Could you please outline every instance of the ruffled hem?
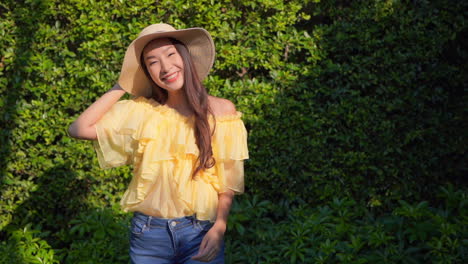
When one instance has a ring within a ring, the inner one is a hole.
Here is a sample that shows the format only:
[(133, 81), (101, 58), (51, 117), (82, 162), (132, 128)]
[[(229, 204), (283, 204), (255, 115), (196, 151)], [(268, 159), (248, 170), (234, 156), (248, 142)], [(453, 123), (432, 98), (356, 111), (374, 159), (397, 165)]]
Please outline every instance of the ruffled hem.
[(210, 173), (201, 173), (192, 179), (190, 166), (191, 162), (183, 163), (180, 167), (171, 161), (161, 161), (151, 167), (151, 172), (145, 171), (140, 174), (135, 175), (128, 189), (124, 195), (121, 202), (122, 207), (127, 211), (140, 211), (151, 215), (163, 217), (180, 217), (186, 215), (197, 214), (198, 219), (209, 220), (214, 220), (216, 216), (216, 211), (218, 200), (216, 187), (220, 188), (218, 178)]

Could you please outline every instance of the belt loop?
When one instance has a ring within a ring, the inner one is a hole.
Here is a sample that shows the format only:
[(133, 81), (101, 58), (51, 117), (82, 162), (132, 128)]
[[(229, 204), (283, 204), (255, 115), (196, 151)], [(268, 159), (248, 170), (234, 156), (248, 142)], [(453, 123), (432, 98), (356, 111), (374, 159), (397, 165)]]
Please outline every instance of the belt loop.
[(194, 227), (197, 223), (196, 213), (195, 212), (192, 216), (192, 224)]
[(152, 218), (152, 216), (148, 216), (146, 225), (148, 226), (146, 227), (150, 227)]

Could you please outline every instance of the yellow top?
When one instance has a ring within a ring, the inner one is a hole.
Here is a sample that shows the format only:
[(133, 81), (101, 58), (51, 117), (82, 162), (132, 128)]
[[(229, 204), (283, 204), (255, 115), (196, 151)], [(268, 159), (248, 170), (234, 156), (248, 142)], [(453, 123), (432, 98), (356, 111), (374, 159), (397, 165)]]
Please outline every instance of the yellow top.
[[(125, 211), (137, 211), (150, 215), (162, 218), (174, 218), (196, 214), (197, 219), (215, 221), (218, 202), (218, 194), (230, 189), (237, 194), (244, 192), (244, 179), (243, 160), (248, 159), (247, 138), (247, 133), (239, 112), (234, 115), (216, 117), (215, 131), (212, 137), (212, 150), (216, 163), (214, 167), (202, 171), (193, 178), (192, 174), (199, 151), (195, 139), (193, 128), (194, 118), (181, 115), (175, 110), (152, 99), (141, 97), (131, 100), (123, 100), (116, 103), (102, 118), (96, 125), (98, 140), (94, 143), (101, 168), (109, 168), (129, 164), (134, 166), (132, 180), (121, 201), (121, 205)], [(210, 123), (213, 128), (213, 122), (210, 118)]]

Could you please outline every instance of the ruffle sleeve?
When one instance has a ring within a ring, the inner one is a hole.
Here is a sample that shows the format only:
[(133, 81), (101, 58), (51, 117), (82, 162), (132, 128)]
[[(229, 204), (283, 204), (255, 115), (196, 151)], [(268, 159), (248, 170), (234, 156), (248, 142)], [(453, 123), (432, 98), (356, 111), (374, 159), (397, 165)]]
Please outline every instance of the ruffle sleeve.
[(122, 100), (113, 105), (111, 109), (99, 120), (95, 126), (97, 135), (97, 139), (94, 143), (94, 145), (101, 168), (109, 168), (131, 164), (134, 159), (134, 154), (138, 147), (138, 141), (135, 135), (141, 131), (142, 122), (148, 109), (141, 100)]
[(217, 180), (217, 184), (214, 184), (215, 189), (220, 193), (230, 190), (234, 191), (235, 194), (240, 194), (244, 192), (244, 160), (249, 158), (248, 154), (247, 139), (247, 131), (241, 119), (241, 114), (239, 111), (236, 115), (219, 117), (216, 118), (217, 121), (213, 138), (212, 149), (213, 147), (213, 155), (216, 161), (216, 174)]

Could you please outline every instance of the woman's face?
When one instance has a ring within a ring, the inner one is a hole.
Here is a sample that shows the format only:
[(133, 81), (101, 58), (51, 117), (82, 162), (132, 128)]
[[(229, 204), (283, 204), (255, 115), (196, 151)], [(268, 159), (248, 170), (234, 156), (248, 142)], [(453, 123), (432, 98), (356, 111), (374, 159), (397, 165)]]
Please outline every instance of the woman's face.
[(184, 67), (182, 58), (171, 41), (167, 38), (162, 38), (153, 40), (144, 48), (143, 53), (144, 62), (149, 73), (155, 83), (160, 87), (170, 92), (178, 91), (184, 86)]

